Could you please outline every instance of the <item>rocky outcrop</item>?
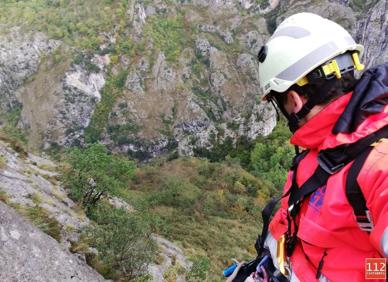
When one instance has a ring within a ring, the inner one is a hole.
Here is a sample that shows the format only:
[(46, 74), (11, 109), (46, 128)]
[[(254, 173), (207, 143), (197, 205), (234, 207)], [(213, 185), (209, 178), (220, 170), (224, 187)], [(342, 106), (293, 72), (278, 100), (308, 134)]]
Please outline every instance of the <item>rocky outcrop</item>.
[[(289, 15), (304, 11), (317, 13), (336, 21), (350, 31), (365, 47), (363, 58), (368, 67), (387, 61), (387, 2), (370, 0), (363, 3), (345, 0), (316, 0), (253, 1), (249, 0), (231, 1), (140, 1), (134, 0), (128, 2), (125, 19), (133, 27), (119, 32), (115, 29), (100, 34), (100, 47), (88, 52), (49, 39), (41, 33), (25, 33), (19, 28), (14, 28), (9, 35), (0, 35), (0, 121), (6, 121), (4, 113), (16, 108), (22, 111), (18, 126), (27, 133), (30, 147), (47, 149), (53, 146), (83, 145), (85, 129), (89, 127), (96, 107), (100, 102), (106, 81), (113, 82), (120, 73), (126, 74), (119, 95), (105, 94), (113, 99), (106, 104), (101, 105), (105, 115), (99, 119), (107, 121), (107, 125), (99, 125), (100, 141), (108, 145), (111, 150), (142, 159), (148, 159), (174, 151), (182, 155), (192, 155), (198, 149), (211, 149), (217, 143), (223, 143), (229, 136), (234, 142), (240, 138), (255, 139), (258, 135), (269, 134), (275, 125), (275, 114), (272, 108), (261, 103), (258, 76), (257, 52), (278, 24)], [(164, 25), (164, 33), (155, 27), (155, 20), (161, 21), (156, 26)]]
[(151, 282), (158, 282), (171, 281), (164, 279), (164, 275), (168, 274), (169, 269), (173, 268), (177, 268), (177, 274), (173, 277), (174, 281), (178, 282), (182, 282), (186, 281), (185, 274), (192, 268), (192, 264), (184, 255), (182, 250), (177, 246), (173, 243), (157, 235), (153, 235), (153, 238), (157, 244), (159, 249), (159, 255), (162, 261), (159, 265), (152, 264), (148, 267), (148, 271), (151, 276)]
[(388, 5), (387, 1), (379, 1), (371, 0), (362, 2), (357, 5), (352, 1), (347, 0), (329, 1), (331, 0), (320, 1), (302, 0), (304, 1), (289, 0), (281, 2), (275, 15), (277, 24), (281, 22), (284, 18), (295, 13), (302, 12), (312, 12), (331, 19), (335, 21), (351, 32), (356, 41), (363, 45), (365, 49), (362, 55), (362, 60), (368, 68), (388, 61), (388, 19), (387, 15), (388, 9)]
[(42, 148), (46, 149), (54, 144), (62, 146), (66, 145), (79, 144), (82, 140), (84, 130), (89, 124), (96, 104), (101, 98), (101, 91), (105, 84), (105, 77), (104, 72), (105, 68), (109, 63), (109, 57), (96, 55), (91, 58), (83, 58), (87, 64), (93, 66), (93, 70), (87, 70), (84, 61), (78, 64), (72, 63), (71, 52), (65, 49), (59, 63), (53, 63), (51, 58), (41, 64), (39, 71), (36, 73), (34, 79), (26, 83), (20, 92), (20, 100), (23, 107), (21, 114), (21, 125), (26, 131), (30, 137), (29, 142), (30, 146), (34, 148)]
[[(18, 153), (5, 142), (0, 140), (0, 281), (106, 281), (85, 263), (85, 254), (70, 254), (68, 250), (79, 243), (81, 231), (91, 223), (80, 207), (75, 204), (68, 196), (66, 191), (58, 180), (58, 165), (49, 159), (31, 154)], [(178, 267), (186, 273), (190, 270), (191, 265), (180, 248), (171, 242), (155, 234), (153, 238), (158, 246), (158, 251), (156, 255), (160, 258), (157, 263), (153, 263), (148, 269), (153, 281), (163, 281), (164, 274), (174, 268)], [(135, 211), (134, 207), (118, 197), (107, 195), (106, 200), (115, 208), (122, 208), (129, 212)], [(178, 281), (185, 281), (184, 273), (179, 270)], [(23, 219), (20, 214), (26, 216), (35, 226)], [(96, 249), (88, 247), (88, 252), (95, 253)], [(36, 228), (37, 227), (51, 236), (46, 235)], [(14, 212), (9, 206), (14, 207), (18, 213)]]
[(0, 140), (0, 154), (2, 162), (2, 166), (0, 170), (0, 191), (6, 199), (6, 202), (20, 208), (21, 212), (32, 208), (37, 210), (42, 209), (45, 213), (49, 214), (51, 219), (58, 223), (58, 239), (64, 247), (68, 247), (70, 243), (78, 241), (79, 237), (79, 230), (90, 222), (82, 212), (77, 211), (77, 206), (72, 200), (68, 198), (67, 193), (58, 181), (59, 176), (57, 172), (58, 169), (52, 161), (30, 154), (26, 157), (22, 157), (5, 143)]
[[(17, 90), (21, 88), (27, 79), (37, 72), (40, 62), (42, 57), (47, 55), (57, 48), (60, 43), (59, 41), (48, 39), (46, 35), (42, 33), (24, 33), (19, 27), (15, 27), (0, 37), (0, 112), (8, 111), (12, 109), (20, 103)], [(6, 26), (0, 26), (1, 29), (5, 28), (7, 30)]]
[[(361, 16), (358, 22), (356, 39), (365, 47), (362, 59), (366, 66), (369, 67), (388, 62), (388, 1), (377, 1), (376, 5), (368, 6), (368, 11)], [(374, 1), (368, 1), (368, 3)]]
[(42, 232), (22, 218), (14, 211), (2, 202), (0, 204), (0, 281), (23, 281), (27, 282), (34, 281), (38, 282), (45, 281), (105, 281), (97, 272), (88, 266), (84, 262), (74, 255), (61, 249), (55, 240)]

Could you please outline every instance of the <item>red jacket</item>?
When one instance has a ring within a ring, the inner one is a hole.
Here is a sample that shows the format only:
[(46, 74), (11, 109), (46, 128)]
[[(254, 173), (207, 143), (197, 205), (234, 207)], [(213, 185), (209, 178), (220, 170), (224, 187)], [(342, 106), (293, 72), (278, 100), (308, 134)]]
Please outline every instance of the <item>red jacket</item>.
[[(293, 271), (301, 281), (318, 281), (315, 277), (319, 263), (325, 251), (327, 255), (324, 259), (322, 274), (331, 281), (365, 281), (365, 258), (373, 258), (384, 257), (382, 238), (384, 233), (388, 234), (388, 142), (382, 141), (376, 145), (369, 155), (360, 172), (357, 179), (366, 200), (367, 206), (370, 211), (374, 225), (373, 231), (369, 234), (358, 227), (353, 215), (353, 210), (348, 201), (345, 192), (345, 182), (351, 163), (346, 166), (339, 172), (329, 177), (326, 186), (316, 191), (307, 199), (303, 201), (297, 220), (299, 224), (298, 235), (298, 242), (294, 252), (290, 259)], [(352, 143), (374, 132), (388, 124), (388, 105), (385, 106), (381, 112), (370, 115), (358, 125), (355, 131), (349, 134), (341, 133), (335, 135), (331, 132), (335, 123), (343, 112), (352, 94), (348, 93), (331, 103), (294, 133), (291, 139), (291, 143), (311, 150), (300, 163), (298, 167), (296, 180), (299, 187), (310, 177), (318, 166), (317, 155), (320, 150), (335, 147), (342, 144)], [(288, 197), (282, 199), (280, 208), (276, 213), (270, 224), (270, 231), (275, 239), (279, 239), (285, 232), (287, 228), (286, 214)], [(287, 191), (291, 185), (291, 173), (289, 173), (284, 190)]]

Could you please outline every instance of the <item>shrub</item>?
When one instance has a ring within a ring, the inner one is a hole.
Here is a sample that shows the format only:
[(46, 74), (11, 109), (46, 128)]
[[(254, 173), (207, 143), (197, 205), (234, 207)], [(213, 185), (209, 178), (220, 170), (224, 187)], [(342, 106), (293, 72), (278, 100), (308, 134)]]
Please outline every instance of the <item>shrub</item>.
[(275, 188), (280, 189), (282, 188), (289, 168), (290, 167), (292, 158), (294, 154), (292, 146), (290, 145), (288, 141), (290, 133), (283, 123), (279, 123), (272, 134), (267, 137), (259, 138), (254, 148), (251, 153), (250, 162), (250, 170), (253, 174), (262, 178), (273, 184)]
[(182, 179), (170, 176), (163, 179), (159, 189), (159, 191), (157, 191), (151, 195), (149, 201), (151, 205), (162, 205), (180, 208), (191, 211), (193, 206), (198, 199), (200, 195), (200, 190), (194, 185)]
[(207, 272), (208, 272), (210, 266), (210, 262), (208, 258), (205, 256), (196, 256), (189, 259), (191, 260), (193, 264), (191, 270), (187, 273), (186, 277), (187, 281), (205, 281), (207, 276)]
[(146, 219), (138, 214), (134, 213), (129, 213), (122, 209), (117, 209), (105, 204), (101, 203), (90, 209), (88, 213), (89, 217), (94, 220), (97, 224), (93, 226), (86, 228), (84, 233), (90, 246), (95, 247), (98, 251), (98, 260), (104, 265), (102, 274), (107, 278), (114, 279), (121, 279), (130, 280), (145, 274), (148, 264), (152, 261), (156, 248), (155, 244), (151, 237), (151, 231)]
[(109, 192), (113, 194), (121, 187), (126, 187), (128, 182), (134, 174), (135, 166), (132, 161), (113, 155), (109, 154), (107, 149), (104, 145), (98, 144), (93, 144), (84, 149), (74, 148), (70, 151), (68, 158), (71, 167), (64, 173), (64, 182), (70, 190), (70, 196), (74, 199), (81, 202), (84, 207), (88, 208), (95, 204), (105, 194)]
[(185, 30), (184, 21), (183, 17), (178, 17), (174, 18), (153, 18), (150, 25), (146, 27), (145, 31), (147, 35), (151, 35), (156, 47), (160, 49), (165, 55), (168, 62), (174, 62), (187, 44), (189, 39), (186, 31)]

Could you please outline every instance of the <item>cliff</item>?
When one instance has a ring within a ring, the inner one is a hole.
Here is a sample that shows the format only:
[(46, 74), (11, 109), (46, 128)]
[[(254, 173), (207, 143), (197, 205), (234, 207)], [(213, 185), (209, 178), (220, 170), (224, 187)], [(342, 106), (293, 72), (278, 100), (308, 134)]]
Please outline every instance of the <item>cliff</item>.
[[(109, 4), (103, 1), (68, 4), (56, 1), (35, 7), (26, 3), (13, 4), (12, 1), (4, 5), (1, 20), (4, 32), (0, 36), (0, 81), (1, 121), (5, 124), (13, 114), (15, 125), (27, 136), (29, 147), (33, 149), (46, 149), (98, 141), (107, 144), (111, 150), (140, 159), (147, 159), (174, 151), (181, 155), (197, 155), (221, 143), (230, 142), (232, 146), (240, 139), (252, 140), (261, 135), (269, 135), (275, 124), (275, 115), (272, 108), (259, 101), (258, 67), (255, 57), (259, 48), (282, 19), (296, 12), (309, 11), (331, 18), (350, 30), (356, 39), (366, 47), (362, 58), (369, 67), (387, 60), (387, 1), (315, 1), (311, 0), (263, 1), (246, 0), (242, 1), (131, 1), (126, 2), (113, 1)], [(58, 16), (65, 13), (65, 18)]]

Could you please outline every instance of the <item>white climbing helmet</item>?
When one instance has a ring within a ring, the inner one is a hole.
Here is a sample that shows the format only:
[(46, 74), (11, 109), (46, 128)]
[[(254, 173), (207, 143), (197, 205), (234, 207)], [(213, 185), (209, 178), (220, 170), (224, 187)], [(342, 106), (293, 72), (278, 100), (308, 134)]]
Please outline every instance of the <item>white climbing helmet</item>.
[[(342, 27), (334, 22), (312, 13), (298, 13), (287, 18), (279, 25), (265, 46), (262, 47), (258, 55), (259, 65), (259, 73), (260, 85), (265, 97), (272, 91), (280, 92), (284, 92), (289, 88), (296, 83), (301, 86), (307, 83), (305, 76), (318, 67), (326, 63), (333, 58), (348, 51), (353, 51), (352, 56), (355, 70), (362, 70), (363, 68), (359, 61), (359, 55), (363, 50), (363, 46), (356, 43), (348, 32)], [(340, 79), (341, 73), (338, 69), (336, 62), (334, 65), (328, 65), (325, 75), (331, 73)]]

